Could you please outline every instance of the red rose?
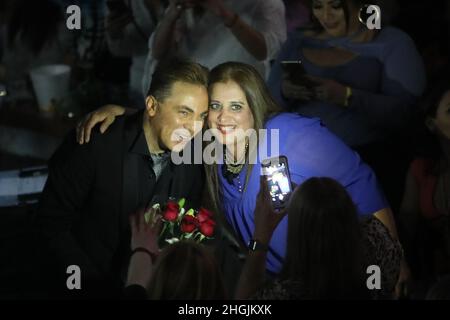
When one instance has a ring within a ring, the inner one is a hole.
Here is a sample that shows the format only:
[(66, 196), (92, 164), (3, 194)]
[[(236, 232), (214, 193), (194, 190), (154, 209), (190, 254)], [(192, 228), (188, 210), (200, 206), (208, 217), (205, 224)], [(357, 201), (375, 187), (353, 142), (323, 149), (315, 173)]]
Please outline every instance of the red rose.
[(206, 220), (205, 222), (201, 223), (199, 229), (202, 234), (207, 237), (211, 237), (214, 233), (214, 229), (216, 224), (213, 220)]
[(198, 211), (197, 218), (200, 223), (206, 222), (204, 221), (210, 220), (212, 219), (213, 213), (210, 211), (204, 208), (202, 208)]
[(184, 233), (192, 233), (197, 227), (197, 223), (198, 225), (197, 219), (194, 217), (189, 215), (185, 215), (182, 220), (181, 225), (181, 231)]
[(179, 208), (178, 204), (172, 201), (169, 201), (166, 206), (166, 209), (163, 214), (163, 218), (165, 221), (169, 221), (172, 222), (177, 220), (179, 212)]
[(168, 201), (168, 203), (166, 205), (166, 210), (173, 211), (175, 211), (179, 212), (179, 208), (180, 210), (178, 203), (177, 203), (173, 201)]

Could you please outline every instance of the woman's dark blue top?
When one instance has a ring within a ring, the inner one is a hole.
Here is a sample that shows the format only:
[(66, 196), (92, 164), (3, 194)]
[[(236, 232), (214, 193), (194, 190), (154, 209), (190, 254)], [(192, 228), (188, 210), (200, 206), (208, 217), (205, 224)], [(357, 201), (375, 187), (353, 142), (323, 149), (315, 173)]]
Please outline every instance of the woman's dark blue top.
[[(342, 184), (351, 196), (358, 209), (359, 215), (369, 215), (389, 206), (388, 205), (383, 194), (378, 186), (376, 178), (372, 170), (362, 162), (358, 154), (350, 149), (349, 147), (322, 125), (318, 118), (313, 119), (290, 113), (282, 113), (275, 116), (266, 123), (266, 129), (270, 130), (260, 141), (259, 146), (267, 146), (267, 154), (259, 154), (250, 176), (245, 192), (238, 192), (238, 181), (245, 182), (246, 172), (245, 168), (230, 184), (223, 175), (219, 173), (219, 178), (222, 194), (222, 202), (227, 220), (246, 244), (251, 239), (254, 229), (254, 211), (256, 199), (260, 186), (261, 159), (265, 159), (277, 155), (287, 156), (292, 182), (299, 185), (310, 177), (329, 177), (333, 178)], [(267, 268), (270, 272), (278, 273), (281, 268), (286, 247), (287, 225), (288, 218), (285, 217), (274, 232), (270, 245), (267, 261)], [(222, 165), (219, 165), (218, 172), (222, 173)]]
[[(340, 38), (325, 40), (320, 40), (306, 37), (300, 32), (290, 34), (272, 68), (268, 83), (271, 92), (277, 102), (288, 110), (293, 110), (304, 116), (320, 118), (327, 127), (351, 147), (364, 145), (381, 140), (391, 131), (402, 129), (414, 116), (416, 112), (415, 103), (417, 99), (423, 92), (425, 85), (425, 71), (423, 62), (411, 38), (401, 30), (391, 27), (386, 27), (381, 30), (372, 41), (365, 43), (355, 43), (346, 38)], [(301, 104), (297, 101), (285, 99), (281, 92), (282, 70), (280, 62), (284, 60), (301, 60), (306, 71), (310, 75), (334, 80), (353, 89), (353, 94), (348, 108), (321, 101), (315, 101)], [(349, 62), (335, 66), (319, 66), (307, 60), (303, 54), (303, 48), (341, 48), (356, 55)]]

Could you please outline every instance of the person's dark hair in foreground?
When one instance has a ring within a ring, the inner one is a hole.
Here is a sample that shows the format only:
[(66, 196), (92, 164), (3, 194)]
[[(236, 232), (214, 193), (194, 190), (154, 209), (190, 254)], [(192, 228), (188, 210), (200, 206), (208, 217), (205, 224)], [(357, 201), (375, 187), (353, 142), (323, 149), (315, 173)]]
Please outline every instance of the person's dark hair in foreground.
[(211, 300), (225, 299), (226, 295), (221, 273), (213, 254), (204, 246), (191, 241), (181, 241), (165, 248), (159, 256), (148, 289), (148, 295), (149, 299), (160, 300), (200, 300), (213, 299)]
[(270, 196), (265, 178), (261, 178), (261, 191), (258, 196), (255, 212), (255, 229), (253, 238), (262, 243), (266, 243), (284, 216), (288, 213), (288, 224), (286, 256), (281, 273), (270, 284), (265, 283), (265, 265), (267, 250), (250, 250), (238, 286), (236, 297), (240, 299), (251, 298), (261, 300), (273, 299), (277, 300), (316, 299), (368, 299), (376, 297), (368, 291), (364, 272), (367, 262), (365, 241), (355, 205), (347, 192), (338, 182), (330, 178), (312, 177), (296, 188), (292, 195), (287, 208), (277, 212), (271, 208)]
[(450, 275), (441, 278), (429, 291), (426, 297), (426, 300), (450, 300)]
[(365, 283), (363, 266), (364, 260), (363, 256), (361, 228), (359, 222), (356, 209), (350, 197), (342, 186), (334, 180), (329, 178), (311, 178), (302, 184), (292, 195), (288, 212), (289, 217), (287, 249), (286, 258), (281, 275), (281, 279), (289, 279), (300, 280), (308, 298), (314, 299), (335, 298), (341, 299), (350, 298), (368, 298), (367, 291), (364, 287)]

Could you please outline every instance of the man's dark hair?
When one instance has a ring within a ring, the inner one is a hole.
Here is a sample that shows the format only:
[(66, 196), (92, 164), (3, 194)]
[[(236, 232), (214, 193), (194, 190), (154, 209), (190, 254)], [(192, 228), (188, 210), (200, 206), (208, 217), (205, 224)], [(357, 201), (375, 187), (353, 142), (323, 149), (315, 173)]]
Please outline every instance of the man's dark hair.
[(153, 95), (158, 101), (163, 102), (171, 93), (172, 85), (178, 81), (195, 85), (203, 86), (206, 88), (208, 84), (208, 69), (201, 65), (200, 64), (189, 61), (177, 59), (170, 59), (158, 64), (152, 76), (152, 80), (147, 96)]

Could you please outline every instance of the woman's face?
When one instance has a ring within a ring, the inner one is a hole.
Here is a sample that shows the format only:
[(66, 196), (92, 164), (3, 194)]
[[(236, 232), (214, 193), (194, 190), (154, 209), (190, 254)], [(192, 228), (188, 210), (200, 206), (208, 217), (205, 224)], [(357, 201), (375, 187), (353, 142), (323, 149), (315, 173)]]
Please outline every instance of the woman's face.
[(435, 128), (439, 130), (440, 133), (448, 139), (450, 140), (450, 90), (444, 94), (444, 95), (440, 102), (436, 112), (436, 117), (432, 119)]
[(211, 84), (210, 91), (210, 99), (208, 119), (208, 126), (212, 129), (217, 129), (217, 137), (220, 143), (227, 145), (233, 144), (233, 140), (239, 144), (245, 141), (245, 132), (249, 129), (254, 129), (254, 118), (244, 92), (237, 83), (233, 81), (225, 83), (217, 83)]
[(343, 6), (344, 4), (342, 0), (313, 0), (312, 5), (312, 10), (313, 14), (318, 21), (324, 29), (326, 33), (333, 37), (342, 37), (347, 35), (347, 26), (345, 14)]

